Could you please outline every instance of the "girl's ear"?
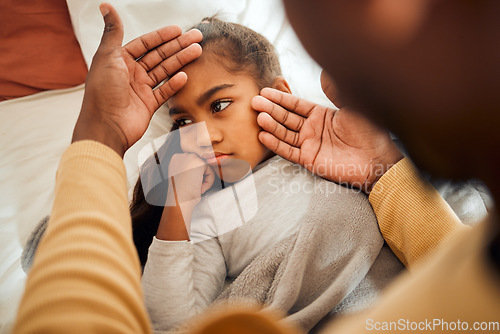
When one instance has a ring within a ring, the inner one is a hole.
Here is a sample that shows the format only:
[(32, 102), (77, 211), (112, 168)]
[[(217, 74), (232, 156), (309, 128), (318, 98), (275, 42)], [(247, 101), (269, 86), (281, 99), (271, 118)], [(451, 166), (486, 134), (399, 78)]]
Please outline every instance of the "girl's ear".
[(281, 76), (277, 76), (274, 80), (271, 86), (271, 88), (272, 88), (291, 94), (291, 90), (289, 85), (287, 81)]

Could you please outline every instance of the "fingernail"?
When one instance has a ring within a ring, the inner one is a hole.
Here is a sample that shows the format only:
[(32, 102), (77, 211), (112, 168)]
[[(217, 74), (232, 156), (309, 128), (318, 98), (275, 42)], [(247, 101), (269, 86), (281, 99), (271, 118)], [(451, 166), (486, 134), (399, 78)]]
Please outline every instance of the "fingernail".
[(263, 120), (267, 118), (268, 119), (272, 119), (271, 115), (265, 112), (260, 112), (258, 116), (258, 120), (260, 117), (260, 120)]
[(101, 6), (100, 9), (101, 13), (103, 17), (107, 15), (109, 12), (109, 8)]
[(258, 98), (259, 103), (261, 103), (262, 108), (268, 108), (272, 107), (272, 103), (273, 104), (270, 100), (265, 97), (259, 95)]

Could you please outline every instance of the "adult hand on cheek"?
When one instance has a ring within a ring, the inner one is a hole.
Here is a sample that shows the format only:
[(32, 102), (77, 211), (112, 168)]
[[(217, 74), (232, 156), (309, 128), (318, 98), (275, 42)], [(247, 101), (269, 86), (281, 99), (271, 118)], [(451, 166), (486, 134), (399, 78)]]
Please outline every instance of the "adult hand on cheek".
[[(402, 153), (398, 150), (387, 132), (382, 130), (360, 115), (345, 107), (336, 110), (315, 104), (280, 91), (264, 87), (260, 96), (255, 97), (252, 102), (252, 107), (259, 112), (258, 123), (264, 131), (260, 133), (259, 138), (263, 144), (274, 152), (286, 159), (299, 164), (314, 173), (326, 179), (358, 188), (369, 194), (375, 183), (389, 168), (403, 157)], [(329, 99), (340, 106), (335, 85), (324, 71), (321, 76), (322, 88)]]
[(193, 30), (183, 34), (179, 26), (168, 26), (144, 35), (134, 40), (122, 47), (123, 35), (123, 27), (119, 15), (111, 5), (105, 3), (99, 6), (105, 22), (104, 32), (98, 49), (93, 59), (86, 81), (85, 93), (81, 111), (74, 130), (72, 142), (83, 140), (95, 140), (111, 147), (122, 157), (127, 149), (140, 139), (146, 130), (155, 111), (168, 99), (183, 87), (188, 79), (183, 71), (173, 75), (185, 65), (201, 55), (201, 46), (195, 43), (202, 41), (201, 31)]

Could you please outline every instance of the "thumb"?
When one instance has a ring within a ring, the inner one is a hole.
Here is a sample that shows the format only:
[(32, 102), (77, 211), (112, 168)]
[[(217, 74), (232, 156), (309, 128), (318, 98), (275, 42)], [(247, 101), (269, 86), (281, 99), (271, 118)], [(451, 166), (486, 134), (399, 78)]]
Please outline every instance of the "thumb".
[(118, 13), (114, 8), (114, 7), (107, 3), (102, 3), (99, 8), (104, 19), (105, 26), (103, 34), (99, 48), (109, 48), (121, 47), (122, 45), (124, 33), (123, 29), (123, 25)]

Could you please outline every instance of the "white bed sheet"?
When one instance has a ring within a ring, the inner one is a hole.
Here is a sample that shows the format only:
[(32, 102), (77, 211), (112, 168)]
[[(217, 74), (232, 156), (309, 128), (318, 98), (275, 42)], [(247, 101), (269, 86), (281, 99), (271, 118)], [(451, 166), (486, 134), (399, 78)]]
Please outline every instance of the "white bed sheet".
[(70, 142), (73, 128), (79, 112), (83, 94), (83, 85), (72, 89), (45, 92), (14, 100), (0, 102), (0, 246), (0, 333), (8, 333), (24, 286), (25, 275), (20, 266), (20, 257), (22, 248), (35, 224), (45, 215), (49, 213), (51, 208), (54, 188), (55, 175), (60, 156)]

